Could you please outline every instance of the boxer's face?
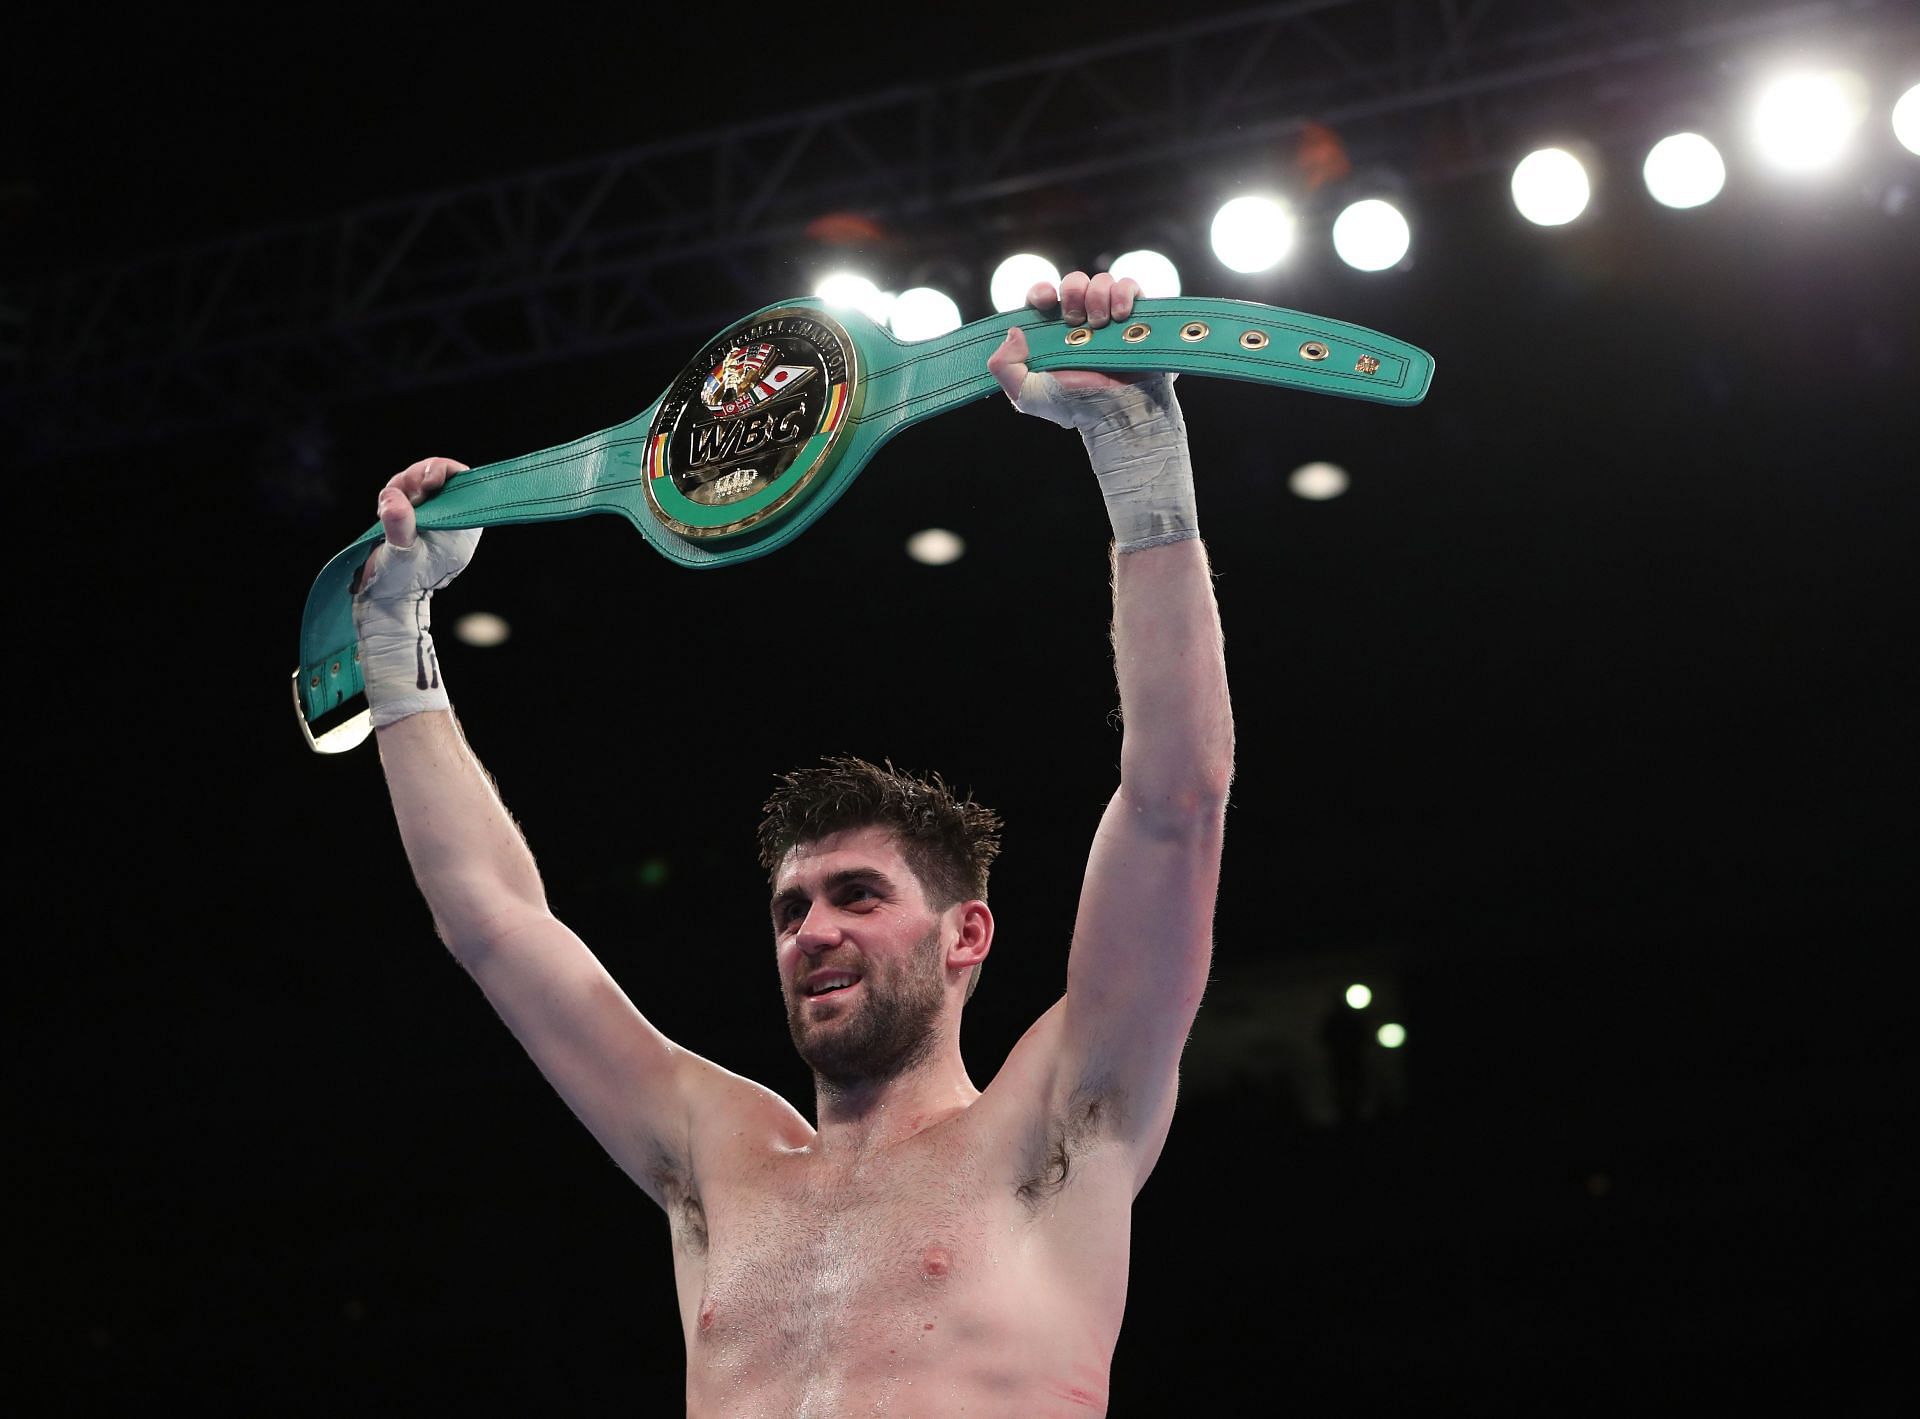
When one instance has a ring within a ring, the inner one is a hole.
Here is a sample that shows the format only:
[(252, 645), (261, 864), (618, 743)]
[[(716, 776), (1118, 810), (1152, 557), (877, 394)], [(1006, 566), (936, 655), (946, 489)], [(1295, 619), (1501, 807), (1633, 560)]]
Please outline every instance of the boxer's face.
[(777, 959), (792, 1041), (803, 1059), (822, 1078), (842, 1084), (880, 1081), (898, 1076), (929, 1056), (937, 1041), (951, 992), (944, 961), (945, 914), (934, 911), (892, 835), (883, 828), (850, 829), (791, 849), (776, 874), (772, 907)]

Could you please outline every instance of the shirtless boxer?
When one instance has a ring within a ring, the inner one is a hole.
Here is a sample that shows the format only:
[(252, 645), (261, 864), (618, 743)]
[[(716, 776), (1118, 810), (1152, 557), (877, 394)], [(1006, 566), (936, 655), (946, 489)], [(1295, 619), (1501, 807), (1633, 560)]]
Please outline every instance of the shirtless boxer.
[[(770, 877), (774, 956), (796, 1046), (817, 1078), (814, 1124), (775, 1094), (673, 1044), (648, 1023), (585, 945), (550, 913), (532, 856), (448, 711), (427, 629), (428, 597), (462, 568), (479, 533), (417, 533), (413, 510), (463, 465), (430, 458), (396, 476), (379, 496), (386, 540), (364, 568), (354, 605), (381, 756), (408, 856), (441, 936), (563, 1098), (631, 1178), (667, 1212), (686, 1353), (688, 1414), (723, 1419), (888, 1415), (1087, 1416), (1106, 1412), (1110, 1363), (1125, 1307), (1131, 1206), (1168, 1136), (1180, 1056), (1206, 982), (1233, 736), (1218, 617), (1195, 514), (1183, 423), (1166, 375), (1126, 383), (1094, 372), (1030, 373), (1024, 334), (1013, 330), (987, 363), (1016, 408), (1080, 430), (1115, 526), (1113, 644), (1124, 723), (1121, 781), (1091, 846), (1062, 996), (1025, 1034), (984, 1092), (969, 1080), (958, 1044), (963, 1003), (995, 935), (984, 882), (994, 848), (992, 815), (931, 785), (845, 759), (789, 776), (760, 832)], [(1029, 294), (1033, 306), (1097, 328), (1131, 315), (1135, 284), (1077, 272)]]

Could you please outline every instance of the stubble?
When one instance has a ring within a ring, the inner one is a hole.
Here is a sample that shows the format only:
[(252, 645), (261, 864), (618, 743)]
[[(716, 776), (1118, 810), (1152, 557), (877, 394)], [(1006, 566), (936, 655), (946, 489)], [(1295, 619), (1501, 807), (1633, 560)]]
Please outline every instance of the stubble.
[(810, 1027), (805, 1018), (806, 998), (795, 994), (788, 999), (789, 1031), (796, 1049), (823, 1085), (839, 1088), (887, 1082), (913, 1069), (932, 1055), (943, 994), (938, 926), (915, 945), (896, 973), (863, 975), (860, 989), (865, 998), (856, 1003), (848, 1019), (833, 1021), (824, 1028)]

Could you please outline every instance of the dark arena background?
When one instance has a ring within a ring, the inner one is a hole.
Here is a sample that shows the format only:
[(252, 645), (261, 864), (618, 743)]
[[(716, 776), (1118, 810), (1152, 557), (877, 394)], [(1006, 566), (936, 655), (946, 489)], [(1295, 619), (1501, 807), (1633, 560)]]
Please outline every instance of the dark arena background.
[[(428, 453), (480, 464), (560, 443), (639, 413), (715, 330), (837, 273), (947, 293), (963, 321), (988, 317), (993, 270), (1016, 252), (1087, 270), (1141, 248), (1169, 257), (1186, 293), (1264, 301), (1374, 326), (1435, 354), (1432, 395), (1411, 411), (1194, 377), (1181, 381), (1234, 690), (1240, 750), (1209, 987), (1166, 1155), (1137, 1203), (1131, 1293), (1112, 1375), (1114, 1415), (1895, 1413), (1912, 1287), (1906, 1075), (1913, 1062), (1914, 642), (1920, 351), (1920, 21), (1894, 0), (1373, 0), (1256, 5), (762, 11), (192, 10), (15, 25), (0, 194), (0, 435), (14, 500), (10, 1061), (10, 1409), (25, 1414), (677, 1413), (684, 1366), (663, 1218), (569, 1115), (435, 938), (404, 861), (373, 750), (314, 757), (288, 705), (303, 596), (324, 561), (368, 526), (384, 479)], [(709, 573), (673, 567), (615, 518), (493, 530), (437, 617), (453, 701), (540, 860), (553, 905), (670, 1037), (812, 1109), (781, 1015), (751, 830), (774, 773), (840, 750), (944, 774), (1005, 815), (996, 947), (963, 1042), (977, 1084), (1059, 990), (1085, 846), (1117, 775), (1104, 515), (1076, 442), (994, 398), (904, 432), (804, 538), (764, 559)], [(1209, 240), (1216, 211), (1245, 194), (1285, 204), (1292, 248), (1259, 271), (1231, 270)], [(1683, 130), (1712, 140), (1725, 176), (1711, 202), (1664, 206), (1641, 175), (1653, 144)], [(1591, 200), (1546, 226), (1517, 209), (1516, 165), (1546, 147), (1584, 163)], [(1335, 219), (1371, 197), (1404, 214), (1412, 244), (1375, 272), (1336, 254)], [(965, 555), (933, 566), (905, 550), (928, 527), (957, 533)], [(506, 623), (493, 648), (452, 634), (471, 611)]]

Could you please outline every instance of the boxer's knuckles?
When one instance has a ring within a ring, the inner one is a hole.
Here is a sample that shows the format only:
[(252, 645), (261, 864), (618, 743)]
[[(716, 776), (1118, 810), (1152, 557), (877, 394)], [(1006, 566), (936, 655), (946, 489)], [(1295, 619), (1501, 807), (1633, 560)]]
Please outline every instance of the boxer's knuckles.
[(1025, 295), (1028, 307), (1044, 312), (1059, 304), (1062, 316), (1069, 324), (1092, 323), (1097, 328), (1111, 320), (1124, 319), (1131, 315), (1133, 303), (1143, 295), (1138, 282), (1132, 277), (1116, 278), (1108, 271), (1092, 275), (1076, 270), (1061, 278), (1059, 285), (1044, 281), (1034, 283)]
[(1131, 314), (1134, 300), (1139, 296), (1139, 285), (1131, 278), (1115, 278), (1108, 272), (1101, 272), (1092, 277), (1088, 284), (1086, 296), (1086, 318), (1089, 325), (1096, 329), (1103, 328), (1106, 324), (1127, 319)]
[[(1062, 318), (1070, 325), (1086, 325), (1097, 330), (1114, 321), (1127, 319), (1141, 293), (1138, 283), (1131, 277), (1115, 279), (1110, 272), (1100, 272), (1090, 276), (1082, 271), (1074, 271), (1061, 278), (1058, 295)], [(1042, 282), (1029, 293), (1029, 303), (1043, 310), (1052, 304), (1051, 287)]]
[[(1084, 324), (1097, 329), (1131, 316), (1134, 301), (1141, 295), (1138, 283), (1131, 277), (1115, 279), (1107, 271), (1093, 275), (1077, 270), (1062, 278), (1058, 290), (1049, 282), (1036, 282), (1027, 293), (1028, 306), (1044, 312), (1059, 303), (1062, 317), (1069, 325)], [(1016, 326), (988, 358), (987, 368), (1008, 398), (1018, 400), (1028, 371), (1029, 346), (1024, 332)], [(1115, 377), (1089, 370), (1055, 370), (1052, 376), (1066, 389), (1116, 388), (1153, 377), (1147, 373), (1132, 377)]]
[(425, 460), (426, 468), (422, 479), (424, 496), (431, 496), (443, 489), (448, 478), (456, 473), (468, 471), (468, 465), (444, 457)]
[(1062, 277), (1059, 286), (1061, 313), (1067, 323), (1076, 325), (1084, 322), (1087, 314), (1087, 298), (1092, 279), (1083, 271), (1075, 270)]
[[(432, 457), (415, 462), (389, 479), (377, 497), (377, 514), (386, 543), (397, 549), (412, 548), (418, 535), (415, 507), (441, 491), (452, 474), (469, 471), (468, 465), (443, 457)], [(355, 582), (355, 594), (366, 592), (377, 582), (385, 550), (377, 546), (370, 554)]]
[(432, 457), (416, 462), (389, 480), (387, 487), (397, 488), (406, 494), (410, 502), (417, 505), (441, 490), (452, 473), (468, 471), (468, 466), (453, 460), (440, 457)]
[(1086, 298), (1086, 316), (1088, 325), (1096, 330), (1102, 328), (1114, 318), (1113, 301), (1113, 281), (1110, 273), (1102, 272), (1095, 275), (1089, 280)]

